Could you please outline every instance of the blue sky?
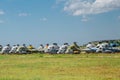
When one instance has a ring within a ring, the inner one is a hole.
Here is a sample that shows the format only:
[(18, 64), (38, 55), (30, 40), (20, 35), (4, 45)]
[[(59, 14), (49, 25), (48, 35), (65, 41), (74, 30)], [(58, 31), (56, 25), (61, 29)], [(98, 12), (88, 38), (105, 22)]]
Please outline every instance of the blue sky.
[(61, 44), (65, 42), (71, 43), (75, 41), (79, 43), (80, 45), (86, 43), (90, 41), (98, 40), (113, 39), (119, 39), (120, 37), (120, 0), (0, 0), (0, 44), (4, 45), (10, 43), (11, 45), (14, 44), (21, 44), (26, 43), (27, 45), (30, 44), (37, 46), (42, 43), (43, 44), (56, 42), (59, 44)]

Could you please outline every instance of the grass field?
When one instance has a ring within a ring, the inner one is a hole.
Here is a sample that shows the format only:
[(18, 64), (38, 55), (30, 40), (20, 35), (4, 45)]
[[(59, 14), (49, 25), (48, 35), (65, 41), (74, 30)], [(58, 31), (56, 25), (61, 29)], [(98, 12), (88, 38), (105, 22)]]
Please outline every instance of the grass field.
[(120, 80), (120, 54), (80, 54), (76, 55), (68, 54), (55, 55), (45, 54), (30, 54), (26, 55), (0, 55), (0, 80)]

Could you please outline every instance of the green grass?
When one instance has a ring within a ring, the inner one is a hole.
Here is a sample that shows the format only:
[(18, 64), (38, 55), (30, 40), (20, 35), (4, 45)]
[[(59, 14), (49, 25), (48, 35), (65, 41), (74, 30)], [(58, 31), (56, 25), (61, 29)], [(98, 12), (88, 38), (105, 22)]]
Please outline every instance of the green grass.
[(77, 54), (79, 55), (65, 54), (54, 55), (46, 54), (30, 54), (26, 55), (0, 55), (0, 80), (120, 80), (120, 54)]

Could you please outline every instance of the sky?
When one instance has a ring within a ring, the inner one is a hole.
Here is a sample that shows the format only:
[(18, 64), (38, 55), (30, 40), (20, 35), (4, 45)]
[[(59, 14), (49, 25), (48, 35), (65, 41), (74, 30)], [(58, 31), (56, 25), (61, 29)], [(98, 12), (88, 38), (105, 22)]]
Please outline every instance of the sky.
[(120, 39), (120, 0), (0, 0), (0, 44), (4, 45), (8, 44), (8, 43), (12, 45), (15, 44), (28, 44), (26, 45), (32, 44), (36, 46), (40, 44), (44, 44), (48, 43), (51, 44), (55, 42), (59, 44), (63, 44), (65, 42), (71, 43), (75, 41), (76, 42), (80, 45), (84, 44), (90, 41), (102, 40), (115, 39)]

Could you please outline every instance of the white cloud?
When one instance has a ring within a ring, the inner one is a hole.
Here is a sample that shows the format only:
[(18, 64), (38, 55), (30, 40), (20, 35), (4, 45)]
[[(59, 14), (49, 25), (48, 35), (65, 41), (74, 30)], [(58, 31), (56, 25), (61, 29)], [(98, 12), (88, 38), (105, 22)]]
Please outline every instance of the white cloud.
[(120, 20), (120, 16), (118, 16), (119, 21)]
[(4, 15), (6, 13), (2, 10), (0, 10), (0, 15)]
[(19, 17), (24, 16), (27, 17), (25, 16), (30, 16), (32, 14), (28, 13), (19, 13), (18, 16), (21, 16)]
[(4, 21), (2, 20), (0, 20), (0, 24), (4, 23)]
[(83, 16), (81, 20), (82, 22), (86, 22), (90, 19), (88, 17), (84, 16)]
[(120, 16), (117, 17), (120, 19)]
[(39, 20), (41, 21), (45, 21), (49, 20), (45, 17), (44, 17)]
[(83, 15), (98, 14), (108, 12), (116, 9), (120, 9), (120, 0), (60, 0), (57, 2), (62, 1), (65, 3), (64, 6), (64, 11), (68, 12), (70, 14), (75, 16), (82, 15)]

